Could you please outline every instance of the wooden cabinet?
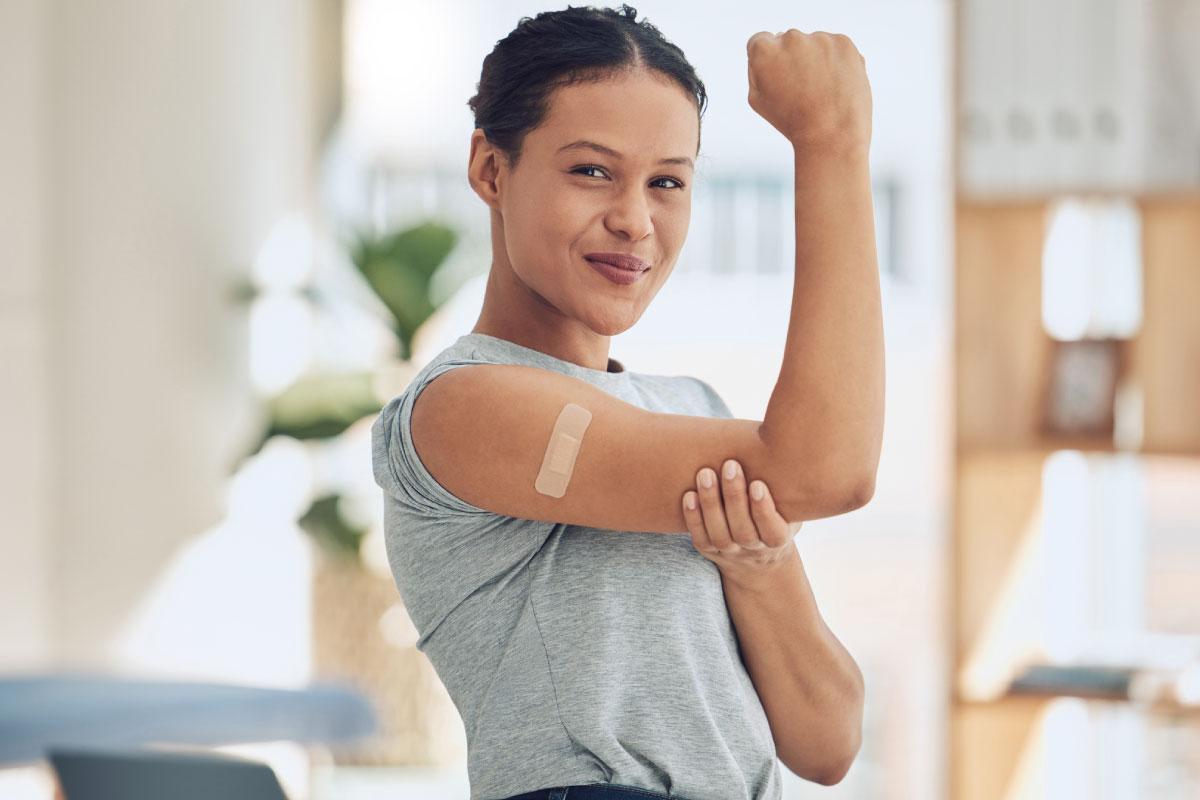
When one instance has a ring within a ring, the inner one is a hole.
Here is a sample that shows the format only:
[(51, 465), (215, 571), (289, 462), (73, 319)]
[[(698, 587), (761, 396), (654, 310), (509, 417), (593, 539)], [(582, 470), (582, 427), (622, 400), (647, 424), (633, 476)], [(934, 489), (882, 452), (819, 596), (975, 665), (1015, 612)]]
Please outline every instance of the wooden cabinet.
[[(950, 797), (965, 800), (1072, 797), (1149, 798), (1149, 780), (1200, 760), (1200, 688), (1200, 642), (1200, 196), (1137, 198), (1142, 220), (1142, 326), (1120, 345), (1127, 366), (1124, 379), (1140, 399), (1140, 441), (1117, 443), (1113, 437), (1054, 436), (1041, 428), (1053, 342), (1042, 322), (1042, 251), (1051, 199), (1005, 203), (956, 202), (955, 293), (956, 306), (954, 483), (950, 553), (950, 632), (953, 684), (950, 688)], [(1037, 666), (1056, 668), (1051, 680), (1033, 670), (1042, 696), (1017, 694), (1012, 683)], [(1183, 780), (1200, 796), (1199, 766)], [(1161, 745), (1164, 730), (1176, 730), (1180, 743)], [(1127, 770), (1124, 782), (1103, 779)], [(1194, 676), (1179, 670), (1194, 662)]]
[[(1140, 214), (1141, 325), (1119, 341), (1122, 384), (1137, 404), (1122, 409), (1126, 420), (1136, 417), (1136, 436), (1047, 434), (1043, 423), (1056, 342), (1043, 325), (1043, 259), (1052, 210), (1067, 195), (1047, 194), (983, 200), (964, 192), (957, 178), (954, 208), (955, 402), (952, 510), (947, 563), (949, 574), (948, 796), (954, 800), (1200, 798), (1200, 191), (1124, 193)], [(961, 39), (956, 37), (956, 76), (961, 65)]]

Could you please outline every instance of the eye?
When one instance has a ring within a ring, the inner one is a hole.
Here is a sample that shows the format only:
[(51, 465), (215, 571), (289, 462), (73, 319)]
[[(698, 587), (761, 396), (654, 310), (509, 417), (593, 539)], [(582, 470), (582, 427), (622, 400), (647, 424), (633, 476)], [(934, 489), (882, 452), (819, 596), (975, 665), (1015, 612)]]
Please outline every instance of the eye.
[[(677, 185), (674, 186), (661, 187), (668, 189), (682, 190), (686, 184), (675, 178), (664, 176), (655, 179), (656, 182), (661, 181), (670, 181)], [(587, 170), (598, 170), (603, 171), (603, 169), (594, 165), (584, 165), (571, 170), (571, 174), (579, 174)]]

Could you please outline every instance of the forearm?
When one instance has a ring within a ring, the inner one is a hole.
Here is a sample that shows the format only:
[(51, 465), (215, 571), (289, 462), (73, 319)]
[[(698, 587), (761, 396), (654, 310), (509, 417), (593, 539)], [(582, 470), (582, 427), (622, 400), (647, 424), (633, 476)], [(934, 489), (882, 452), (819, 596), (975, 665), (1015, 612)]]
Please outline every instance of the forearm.
[[(795, 280), (781, 372), (766, 409), (760, 435), (777, 460), (794, 467), (788, 486), (810, 492), (846, 489), (850, 494), (873, 482), (881, 448), (884, 410), (884, 343), (879, 280), (867, 146), (831, 145), (795, 146)], [(798, 507), (812, 507), (812, 497), (797, 498)], [(814, 476), (810, 482), (799, 477)]]
[(780, 760), (799, 776), (826, 784), (840, 780), (858, 752), (861, 740), (864, 693), (863, 677), (856, 662), (825, 624), (820, 615), (798, 551), (781, 562), (777, 568), (758, 576), (754, 583), (743, 585), (722, 574), (725, 598), (746, 667), (766, 712)]

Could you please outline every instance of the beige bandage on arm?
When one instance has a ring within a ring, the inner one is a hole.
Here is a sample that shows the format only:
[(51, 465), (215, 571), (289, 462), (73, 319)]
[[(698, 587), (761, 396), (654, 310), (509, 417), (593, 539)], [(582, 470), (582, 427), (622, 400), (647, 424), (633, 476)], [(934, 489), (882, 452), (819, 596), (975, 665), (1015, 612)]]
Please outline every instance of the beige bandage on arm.
[(544, 455), (543, 461), (535, 482), (536, 491), (559, 499), (564, 495), (572, 475), (576, 458), (585, 432), (590, 423), (593, 414), (579, 404), (567, 403), (559, 414)]

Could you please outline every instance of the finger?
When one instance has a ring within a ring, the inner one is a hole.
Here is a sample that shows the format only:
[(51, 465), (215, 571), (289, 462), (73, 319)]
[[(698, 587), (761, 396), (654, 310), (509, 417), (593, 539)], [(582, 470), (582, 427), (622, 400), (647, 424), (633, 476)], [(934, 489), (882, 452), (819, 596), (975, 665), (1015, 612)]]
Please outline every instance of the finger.
[(759, 31), (748, 37), (746, 47), (748, 53), (756, 42), (762, 39), (770, 40), (776, 37), (778, 35), (767, 31)]
[(747, 74), (749, 90), (751, 95), (757, 93), (757, 86), (754, 77), (752, 52), (756, 45), (760, 47), (767, 43), (772, 42), (777, 40), (779, 35), (766, 31), (759, 31), (754, 34), (748, 39), (746, 44), (747, 58)]
[[(729, 550), (733, 543), (726, 520), (719, 489), (717, 482), (719, 478), (711, 468), (705, 467), (697, 475), (697, 491), (699, 495), (700, 505), (705, 527), (710, 541), (719, 550)], [(705, 474), (709, 477), (711, 485), (705, 488), (701, 479)]]
[[(726, 519), (733, 541), (746, 549), (761, 549), (767, 547), (760, 538), (759, 532), (751, 515), (744, 472), (736, 460), (730, 459), (723, 464), (721, 487), (723, 505)], [(728, 474), (732, 467), (733, 475)]]
[(789, 533), (787, 521), (779, 514), (769, 489), (764, 482), (757, 480), (752, 483), (751, 489), (762, 486), (762, 499), (754, 499), (752, 494), (750, 503), (754, 520), (761, 539), (767, 547), (779, 547), (787, 543), (794, 534)]
[[(694, 549), (701, 553), (715, 554), (719, 552), (712, 544), (708, 536), (699, 505), (696, 492), (689, 491), (684, 494), (682, 503), (684, 516)], [(689, 499), (692, 503), (689, 509)]]

